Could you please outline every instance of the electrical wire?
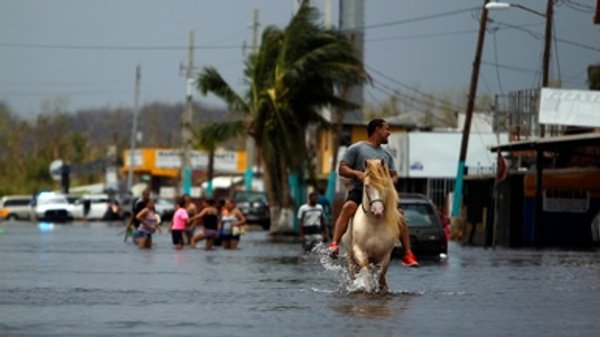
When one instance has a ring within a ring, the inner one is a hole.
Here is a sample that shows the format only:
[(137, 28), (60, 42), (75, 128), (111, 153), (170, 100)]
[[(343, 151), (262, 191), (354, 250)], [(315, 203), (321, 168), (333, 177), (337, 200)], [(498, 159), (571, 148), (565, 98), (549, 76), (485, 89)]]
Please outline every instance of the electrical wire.
[[(56, 49), (79, 50), (118, 50), (122, 51), (143, 50), (168, 51), (175, 50), (188, 50), (190, 46), (129, 46), (123, 45), (119, 46), (115, 45), (79, 45), (57, 44), (39, 44), (31, 43), (33, 44), (21, 43), (0, 43), (0, 47), (24, 48), (37, 49)], [(194, 50), (220, 50), (235, 49), (237, 50), (241, 47), (238, 45), (206, 45), (202, 46), (194, 46)]]
[[(395, 97), (404, 98), (402, 101), (403, 104), (416, 111), (425, 111), (433, 109), (440, 110), (448, 109), (450, 107), (443, 105), (439, 105), (434, 102), (426, 101), (422, 99), (402, 93), (375, 79), (373, 87), (374, 88), (390, 96)], [(446, 125), (448, 121), (438, 116), (433, 112), (428, 115), (440, 121)], [(431, 109), (427, 109), (428, 106)], [(438, 102), (441, 100), (437, 100)]]
[(501, 80), (499, 67), (497, 66), (499, 62), (498, 59), (498, 55), (497, 36), (496, 31), (494, 31), (493, 35), (493, 39), (494, 51), (493, 49), (494, 55), (494, 60), (496, 64), (495, 71), (496, 69), (496, 77), (498, 85), (499, 90), (501, 95), (504, 95), (504, 92)]
[(399, 20), (369, 25), (362, 27), (363, 30), (379, 28), (391, 26), (394, 26), (406, 24), (418, 22), (430, 20), (437, 19), (444, 17), (451, 16), (468, 12), (473, 11), (474, 9), (478, 9), (482, 8), (478, 6), (476, 7), (472, 7), (446, 12), (430, 15), (418, 17)]
[(575, 1), (571, 0), (565, 0), (557, 2), (559, 6), (563, 4), (567, 7), (571, 9), (581, 13), (588, 14), (593, 13), (595, 10), (592, 6)]
[(465, 35), (470, 34), (477, 33), (477, 29), (471, 29), (467, 30), (460, 30), (447, 32), (420, 34), (405, 35), (401, 36), (389, 37), (371, 38), (365, 39), (365, 41), (372, 42), (392, 41), (403, 40), (408, 40), (419, 39), (440, 37), (444, 37), (458, 35)]
[(378, 75), (395, 84), (412, 91), (420, 95), (428, 98), (432, 100), (437, 101), (443, 104), (456, 110), (456, 106), (452, 103), (444, 100), (440, 100), (440, 99), (432, 95), (423, 92), (407, 84), (401, 82), (397, 80), (390, 77), (384, 73), (370, 66), (365, 64), (365, 68), (374, 73)]

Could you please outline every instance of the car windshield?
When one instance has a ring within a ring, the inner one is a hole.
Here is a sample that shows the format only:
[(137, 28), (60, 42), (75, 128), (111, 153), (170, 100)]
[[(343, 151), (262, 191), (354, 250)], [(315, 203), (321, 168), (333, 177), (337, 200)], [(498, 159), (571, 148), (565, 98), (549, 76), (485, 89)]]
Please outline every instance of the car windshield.
[(236, 193), (234, 198), (236, 202), (259, 202), (266, 203), (266, 197), (264, 194), (260, 193), (250, 193), (245, 192), (241, 193)]
[(425, 204), (401, 204), (405, 216), (408, 223), (409, 227), (427, 227), (434, 226), (435, 217), (432, 209), (429, 205)]
[(54, 197), (50, 198), (46, 198), (38, 200), (38, 204), (42, 205), (47, 204), (64, 204), (68, 203), (67, 199), (62, 197)]
[(163, 199), (156, 199), (155, 201), (155, 205), (163, 206), (167, 207), (168, 206), (173, 206), (173, 203), (167, 200)]

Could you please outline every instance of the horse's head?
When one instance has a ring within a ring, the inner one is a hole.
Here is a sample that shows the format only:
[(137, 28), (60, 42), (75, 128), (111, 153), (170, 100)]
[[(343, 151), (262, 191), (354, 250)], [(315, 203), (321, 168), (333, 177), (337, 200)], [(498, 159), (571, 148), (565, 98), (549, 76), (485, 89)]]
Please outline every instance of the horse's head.
[(385, 211), (387, 196), (390, 191), (390, 175), (384, 160), (382, 159), (375, 159), (373, 160), (366, 160), (364, 165), (365, 169), (365, 177), (363, 183), (363, 197), (362, 206), (364, 213), (371, 214), (378, 218), (383, 217)]

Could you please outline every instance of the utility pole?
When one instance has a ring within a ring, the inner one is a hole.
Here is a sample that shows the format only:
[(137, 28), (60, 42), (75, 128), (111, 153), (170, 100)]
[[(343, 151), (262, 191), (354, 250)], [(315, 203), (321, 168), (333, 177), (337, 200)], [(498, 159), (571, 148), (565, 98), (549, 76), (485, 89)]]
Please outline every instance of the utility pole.
[(194, 31), (189, 31), (188, 52), (188, 64), (186, 70), (186, 104), (185, 109), (182, 115), (182, 131), (181, 135), (182, 139), (182, 150), (181, 177), (182, 193), (190, 195), (191, 190), (192, 171), (191, 164), (191, 152), (192, 132), (191, 127), (192, 123), (193, 105), (192, 97), (194, 80), (194, 65), (193, 61), (194, 57)]
[(137, 126), (139, 110), (140, 80), (141, 82), (141, 69), (140, 65), (137, 65), (135, 75), (134, 103), (132, 127), (130, 143), (129, 160), (128, 171), (127, 190), (130, 192), (133, 184), (133, 177), (134, 155), (135, 147), (137, 132)]
[(325, 28), (329, 29), (333, 27), (332, 12), (332, 0), (324, 0), (324, 24)]
[[(252, 190), (252, 184), (254, 173), (254, 166), (256, 165), (255, 142), (253, 138), (249, 134), (246, 138), (246, 170), (244, 180), (244, 188), (247, 192)], [(259, 9), (254, 9), (253, 16), (253, 22), (251, 26), (252, 30), (252, 49), (251, 53), (255, 55), (258, 51), (258, 29), (260, 25), (259, 20)]]
[[(550, 65), (551, 43), (552, 37), (553, 15), (554, 0), (548, 0), (547, 3), (545, 26), (545, 40), (543, 58), (543, 67), (542, 88), (547, 87), (549, 83), (550, 69)], [(540, 136), (542, 139), (545, 135), (545, 125), (540, 124)]]
[[(544, 151), (538, 148), (536, 152), (536, 175), (534, 212), (533, 221), (533, 237), (534, 245), (539, 249), (543, 244), (542, 219), (543, 207), (542, 208), (543, 198), (542, 194), (543, 186), (543, 171)], [(546, 21), (545, 30), (545, 39), (543, 59), (543, 69), (542, 88), (547, 87), (549, 82), (550, 68), (550, 55), (552, 35), (554, 0), (547, 0), (547, 7), (545, 17)], [(544, 138), (545, 134), (545, 125), (540, 124), (540, 138)]]
[(460, 151), (454, 192), (452, 212), (452, 217), (457, 217), (460, 212), (460, 208), (462, 200), (463, 182), (465, 166), (472, 116), (474, 109), (477, 90), (479, 73), (486, 29), (488, 18), (488, 11), (485, 6), (490, 0), (484, 0), (482, 8), (478, 37), (475, 55), (473, 63), (469, 93), (463, 130), (462, 135)]

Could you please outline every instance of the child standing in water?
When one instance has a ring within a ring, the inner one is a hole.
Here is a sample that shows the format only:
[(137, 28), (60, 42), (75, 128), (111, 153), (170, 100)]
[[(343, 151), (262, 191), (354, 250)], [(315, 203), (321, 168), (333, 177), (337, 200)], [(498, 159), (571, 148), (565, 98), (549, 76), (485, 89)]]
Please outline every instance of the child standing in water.
[(184, 198), (180, 197), (177, 201), (177, 209), (174, 214), (171, 225), (171, 233), (173, 245), (175, 245), (176, 249), (182, 249), (184, 244), (183, 236), (186, 226), (188, 219), (188, 213), (186, 209), (186, 202)]

